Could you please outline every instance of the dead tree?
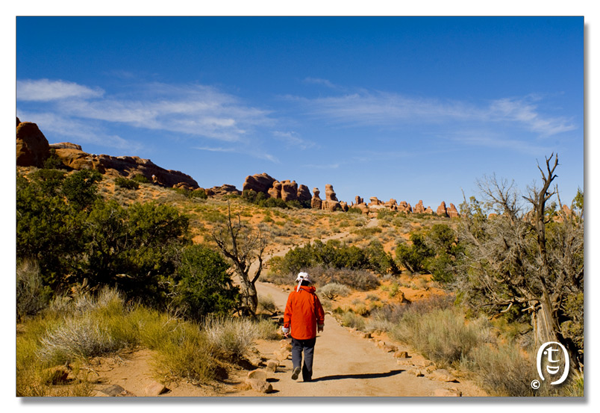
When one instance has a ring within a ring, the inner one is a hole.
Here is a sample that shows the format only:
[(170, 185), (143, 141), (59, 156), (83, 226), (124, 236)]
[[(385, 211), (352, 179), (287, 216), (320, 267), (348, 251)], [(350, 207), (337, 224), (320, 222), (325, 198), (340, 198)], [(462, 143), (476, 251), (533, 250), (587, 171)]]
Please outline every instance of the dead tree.
[(228, 212), (224, 223), (216, 226), (211, 235), (212, 239), (223, 254), (231, 262), (234, 273), (238, 276), (241, 287), (241, 311), (243, 315), (254, 316), (258, 305), (258, 299), (256, 287), (256, 283), (260, 277), (263, 266), (263, 254), (267, 244), (259, 230), (254, 230), (242, 221), (239, 214), (232, 218), (231, 206), (228, 202)]
[[(542, 188), (530, 187), (528, 195), (519, 198), (516, 188), (504, 181), (498, 181), (494, 176), (478, 183), (488, 205), (496, 212), (495, 216), (467, 213), (462, 220), (460, 234), (467, 247), (467, 252), (461, 285), (468, 293), (472, 305), (501, 314), (517, 307), (523, 313), (529, 314), (536, 345), (551, 341), (560, 341), (569, 349), (574, 363), (580, 367), (583, 353), (563, 331), (561, 325), (568, 317), (565, 313), (565, 304), (570, 296), (583, 292), (583, 215), (570, 214), (560, 208), (557, 214), (548, 212), (547, 203), (554, 195), (558, 195), (558, 189), (551, 190), (551, 186), (557, 175), (558, 157), (553, 154), (546, 160), (544, 170), (538, 165), (542, 180)], [(517, 199), (525, 199), (530, 208), (522, 208)]]

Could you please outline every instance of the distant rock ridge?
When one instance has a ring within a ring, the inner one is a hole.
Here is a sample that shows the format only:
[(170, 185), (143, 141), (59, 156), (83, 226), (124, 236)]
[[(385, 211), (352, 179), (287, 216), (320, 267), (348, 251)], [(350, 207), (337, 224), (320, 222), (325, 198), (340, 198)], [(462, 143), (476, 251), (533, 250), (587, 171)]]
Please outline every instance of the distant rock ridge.
[(35, 123), (22, 122), (17, 118), (16, 140), (17, 152), (17, 166), (29, 166), (42, 167), (53, 151), (65, 167), (75, 170), (90, 169), (107, 175), (131, 177), (140, 174), (156, 184), (168, 187), (184, 188), (194, 190), (199, 188), (198, 183), (191, 177), (179, 171), (169, 170), (157, 166), (150, 159), (143, 159), (136, 156), (121, 156), (97, 155), (84, 152), (80, 145), (66, 142), (54, 144), (49, 144), (46, 138)]

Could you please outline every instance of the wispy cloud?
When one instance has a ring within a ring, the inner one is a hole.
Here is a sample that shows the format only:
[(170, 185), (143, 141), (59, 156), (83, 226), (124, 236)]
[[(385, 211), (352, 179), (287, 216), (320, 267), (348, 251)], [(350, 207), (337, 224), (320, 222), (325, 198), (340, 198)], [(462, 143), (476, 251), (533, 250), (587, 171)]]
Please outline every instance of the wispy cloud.
[(211, 152), (230, 153), (235, 153), (247, 155), (257, 159), (261, 159), (269, 161), (278, 164), (281, 162), (276, 157), (268, 153), (251, 149), (239, 147), (232, 147), (228, 148), (222, 147), (208, 147), (204, 146), (202, 147), (195, 147), (194, 149)]
[(85, 144), (93, 144), (103, 146), (130, 150), (136, 152), (142, 149), (143, 145), (135, 141), (125, 139), (117, 135), (106, 132), (102, 127), (93, 125), (89, 122), (61, 116), (55, 113), (31, 112), (27, 112), (19, 110), (18, 115), (20, 119), (32, 122), (38, 124), (47, 133), (52, 133), (56, 136), (61, 137), (60, 141), (72, 141), (83, 146), (83, 150), (86, 151)]
[(347, 126), (368, 126), (399, 127), (411, 124), (418, 124), (423, 126), (466, 123), (495, 124), (503, 123), (512, 127), (516, 126), (535, 133), (540, 137), (546, 137), (577, 129), (577, 125), (567, 118), (550, 116), (542, 113), (531, 96), (522, 98), (503, 98), (478, 104), (466, 101), (408, 96), (396, 93), (382, 92), (371, 92), (362, 90), (356, 93), (310, 99), (296, 96), (286, 96), (288, 100), (300, 103), (308, 114), (315, 118)]
[(159, 83), (142, 84), (133, 92), (108, 95), (98, 90), (68, 82), (40, 80), (42, 81), (23, 81), (18, 88), (18, 100), (46, 102), (45, 112), (59, 113), (64, 117), (82, 119), (89, 119), (112, 123), (122, 123), (133, 127), (202, 137), (231, 142), (244, 140), (255, 128), (273, 125), (274, 120), (269, 117), (269, 111), (248, 105), (235, 96), (220, 91), (213, 87), (195, 84), (189, 85), (171, 85)]
[(278, 131), (274, 131), (273, 136), (278, 140), (285, 142), (288, 146), (292, 146), (304, 150), (315, 147), (316, 143), (308, 140), (302, 139), (296, 132), (290, 131), (286, 132)]
[(27, 80), (17, 81), (17, 99), (23, 101), (52, 101), (64, 99), (87, 99), (101, 97), (105, 92), (99, 88), (91, 88), (74, 83), (60, 80), (55, 80), (41, 79), (39, 80)]
[(325, 86), (334, 89), (339, 87), (333, 84), (333, 83), (326, 79), (308, 77), (303, 80), (303, 82), (309, 84), (313, 84)]
[(508, 139), (500, 134), (486, 131), (472, 131), (468, 132), (460, 132), (449, 138), (454, 142), (466, 145), (483, 147), (495, 149), (507, 149), (525, 154), (538, 156), (541, 153), (550, 153), (552, 148), (526, 141), (514, 139)]

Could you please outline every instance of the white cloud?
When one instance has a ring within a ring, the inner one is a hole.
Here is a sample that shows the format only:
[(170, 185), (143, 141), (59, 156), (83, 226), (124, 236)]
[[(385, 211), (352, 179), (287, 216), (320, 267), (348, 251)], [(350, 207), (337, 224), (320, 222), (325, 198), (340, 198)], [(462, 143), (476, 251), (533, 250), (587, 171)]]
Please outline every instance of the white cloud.
[(277, 139), (284, 142), (290, 146), (296, 147), (302, 150), (304, 150), (315, 147), (316, 145), (314, 142), (303, 139), (295, 132), (290, 132), (274, 131), (273, 136)]
[(269, 117), (269, 111), (248, 105), (235, 96), (221, 91), (213, 87), (195, 84), (187, 85), (172, 85), (161, 83), (149, 83), (130, 86), (128, 91), (117, 94), (106, 94), (100, 89), (96, 89), (61, 80), (53, 81), (43, 79), (18, 81), (18, 99), (26, 105), (29, 100), (44, 106), (42, 111), (56, 113), (65, 118), (72, 119), (101, 121), (111, 123), (121, 123), (137, 128), (166, 131), (171, 133), (205, 137), (217, 140), (230, 142), (246, 140), (256, 128), (273, 126), (276, 121)]
[(97, 88), (93, 89), (70, 82), (59, 80), (52, 81), (47, 79), (41, 79), (39, 80), (29, 80), (17, 81), (17, 99), (23, 101), (49, 101), (65, 99), (85, 99), (101, 97), (104, 93), (103, 89)]
[[(133, 141), (127, 140), (115, 134), (107, 133), (100, 127), (93, 126), (88, 122), (66, 117), (53, 113), (47, 113), (25, 112), (20, 110), (18, 114), (21, 121), (24, 121), (36, 123), (49, 140), (50, 143), (56, 143), (68, 141), (82, 145), (89, 144), (93, 144), (107, 147), (131, 150), (133, 153), (138, 151), (143, 147), (140, 143)], [(81, 148), (85, 151), (85, 147)]]
[(371, 126), (398, 127), (410, 124), (417, 124), (423, 126), (456, 124), (465, 123), (493, 124), (503, 123), (508, 126), (517, 126), (545, 137), (577, 129), (577, 126), (564, 117), (556, 117), (545, 115), (531, 101), (531, 97), (518, 99), (512, 98), (503, 98), (479, 105), (464, 101), (414, 97), (394, 93), (361, 91), (357, 93), (311, 99), (289, 96), (287, 100), (299, 102), (311, 116), (348, 126)]
[(274, 163), (280, 163), (280, 161), (274, 156), (270, 154), (263, 152), (251, 149), (240, 147), (233, 147), (229, 148), (219, 147), (194, 147), (198, 150), (213, 152), (230, 153), (236, 153), (241, 154), (248, 155), (254, 158), (267, 160)]
[(337, 88), (337, 86), (333, 84), (333, 83), (326, 79), (314, 78), (308, 77), (304, 79), (304, 83), (314, 84), (321, 85), (325, 86), (329, 88)]

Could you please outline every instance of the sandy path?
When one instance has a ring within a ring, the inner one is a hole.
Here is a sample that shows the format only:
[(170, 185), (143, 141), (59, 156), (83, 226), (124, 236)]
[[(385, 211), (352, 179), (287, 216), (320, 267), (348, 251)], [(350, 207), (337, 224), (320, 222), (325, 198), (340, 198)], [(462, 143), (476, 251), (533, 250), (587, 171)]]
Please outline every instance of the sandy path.
[[(417, 397), (432, 396), (437, 389), (457, 389), (465, 396), (485, 396), (483, 392), (469, 382), (442, 382), (424, 377), (419, 377), (408, 373), (410, 366), (399, 365), (393, 355), (376, 346), (373, 341), (364, 338), (339, 325), (332, 316), (326, 315), (325, 330), (318, 336), (315, 351), (313, 382), (304, 383), (300, 377), (297, 381), (291, 380), (292, 360), (285, 360), (276, 373), (272, 374), (270, 380), (275, 392), (265, 395), (259, 394), (250, 390), (230, 395), (235, 396), (294, 397), (366, 397), (370, 396), (389, 397)], [(287, 298), (287, 293), (274, 286), (258, 282), (259, 295), (270, 295), (280, 310), (284, 308)], [(280, 346), (279, 342), (261, 342), (258, 347), (262, 354), (269, 358)], [(399, 350), (405, 350), (414, 356), (414, 360), (424, 360), (407, 347), (399, 346)]]

